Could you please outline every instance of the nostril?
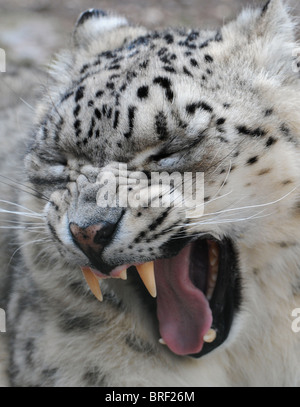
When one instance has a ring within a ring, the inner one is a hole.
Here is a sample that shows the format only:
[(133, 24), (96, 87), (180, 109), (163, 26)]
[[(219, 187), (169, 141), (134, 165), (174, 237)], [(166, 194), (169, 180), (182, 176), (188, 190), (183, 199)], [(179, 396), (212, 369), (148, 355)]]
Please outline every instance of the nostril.
[(102, 221), (101, 226), (96, 232), (94, 239), (94, 243), (97, 244), (103, 245), (107, 244), (108, 241), (110, 241), (113, 234), (116, 228), (116, 225), (112, 223), (108, 222), (103, 222)]
[(101, 250), (105, 246), (110, 242), (117, 225), (109, 222), (103, 221), (103, 222), (83, 228), (78, 225), (74, 223), (70, 223), (69, 227), (73, 238), (76, 244), (84, 251), (91, 249), (97, 251)]

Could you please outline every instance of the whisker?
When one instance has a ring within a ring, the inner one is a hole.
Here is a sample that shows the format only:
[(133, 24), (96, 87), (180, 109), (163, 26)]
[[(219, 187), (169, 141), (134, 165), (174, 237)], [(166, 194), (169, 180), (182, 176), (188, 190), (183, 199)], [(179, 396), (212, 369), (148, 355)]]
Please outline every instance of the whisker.
[(24, 226), (0, 226), (0, 229), (26, 229), (26, 227)]
[(6, 223), (22, 225), (34, 226), (39, 225), (41, 226), (45, 224), (42, 222), (38, 222), (32, 221), (30, 222), (20, 221), (6, 220), (2, 220), (1, 223)]
[[(232, 190), (227, 193), (217, 197), (213, 198), (206, 202), (204, 202), (204, 207), (213, 202), (218, 200), (224, 198), (233, 193), (233, 190)], [(194, 205), (194, 207), (188, 209), (195, 210), (198, 208), (199, 208), (203, 207), (203, 202), (202, 204), (198, 204)], [(188, 216), (189, 219), (197, 218), (198, 216), (196, 215), (194, 216)], [(186, 212), (187, 210), (187, 208), (183, 205), (183, 206), (182, 210)], [(207, 216), (207, 214), (204, 214), (200, 216)], [(238, 201), (239, 203), (241, 199), (239, 199)], [(232, 203), (228, 205), (228, 206), (232, 205)]]
[(259, 215), (265, 211), (263, 210), (251, 216), (244, 218), (239, 218), (233, 219), (235, 218), (220, 220), (222, 221), (217, 220), (213, 221), (208, 221), (192, 224), (190, 224), (190, 226), (209, 225), (217, 225), (229, 223), (235, 223), (242, 222), (255, 219), (259, 219), (271, 216), (272, 214), (273, 216), (275, 212), (264, 215)]
[(26, 193), (35, 197), (36, 198), (44, 200), (48, 202), (49, 202), (49, 199), (44, 197), (38, 192), (34, 193), (27, 191), (23, 189), (18, 186), (12, 185), (3, 181), (0, 181), (2, 184), (10, 187), (20, 191)]
[[(233, 202), (229, 203), (220, 211), (213, 213), (202, 213), (204, 214), (199, 216), (203, 217), (201, 218), (213, 215), (218, 215), (223, 213), (226, 209), (226, 208), (230, 208), (232, 205), (236, 205), (241, 202), (244, 198), (242, 197), (237, 200)], [(189, 217), (189, 219), (194, 219), (198, 217), (198, 218), (200, 217), (196, 215), (192, 217)], [(227, 195), (229, 194), (225, 194), (225, 195), (215, 198), (214, 201), (218, 199)], [(238, 211), (240, 208), (239, 209), (238, 207), (234, 209)], [(232, 190), (231, 192), (233, 192)], [(210, 200), (209, 202), (211, 202)]]
[(29, 229), (45, 229), (46, 227), (46, 225), (44, 224), (34, 224), (30, 225), (25, 226)]
[(15, 96), (23, 103), (32, 111), (35, 111), (34, 107), (32, 106), (21, 97), (18, 94), (5, 80), (4, 81), (2, 75), (0, 78), (1, 79), (3, 84), (13, 93), (14, 93)]
[(226, 175), (225, 179), (222, 184), (218, 191), (216, 193), (213, 197), (212, 199), (214, 199), (220, 192), (226, 184), (228, 180), (231, 170), (232, 166), (232, 161), (230, 160), (229, 168)]
[(21, 97), (19, 96), (20, 101), (22, 102), (33, 111), (35, 111), (34, 107), (32, 106)]
[(0, 177), (4, 178), (5, 179), (18, 185), (18, 184), (33, 191), (34, 192), (44, 198), (48, 201), (50, 200), (49, 197), (48, 197), (39, 191), (32, 187), (15, 180), (1, 174), (0, 173)]
[(214, 164), (209, 167), (208, 167), (206, 171), (208, 171), (215, 166), (217, 166), (216, 167), (213, 173), (214, 174), (221, 165), (227, 158), (231, 156), (234, 151), (247, 139), (247, 136), (244, 136), (241, 141), (224, 157), (215, 164)]
[(46, 230), (46, 229), (39, 228), (41, 229), (35, 228), (26, 228), (27, 231), (34, 233), (41, 234), (39, 235), (45, 234), (49, 235), (49, 234)]
[[(48, 233), (45, 231), (45, 227), (41, 226), (35, 227), (29, 226), (25, 226), (19, 225), (21, 226), (0, 226), (0, 229), (11, 230), (25, 230), (31, 232), (33, 232), (38, 233), (36, 232), (42, 233)], [(44, 232), (43, 231), (44, 228)]]
[(10, 201), (2, 200), (0, 198), (0, 203), (5, 203), (10, 205), (15, 206), (19, 208), (24, 209), (32, 213), (37, 214), (38, 214), (38, 213), (26, 207)]
[(7, 210), (0, 208), (0, 213), (5, 213), (10, 214), (23, 216), (31, 218), (39, 219), (43, 218), (43, 215), (34, 214), (30, 214), (26, 212), (19, 212)]
[[(229, 223), (234, 223), (243, 222), (251, 220), (264, 218), (275, 214), (275, 212), (270, 213), (262, 215), (267, 209), (267, 208), (285, 199), (297, 189), (297, 186), (290, 191), (279, 199), (262, 204), (244, 206), (244, 207), (224, 209), (224, 210), (206, 214), (200, 217), (198, 222), (189, 223), (183, 223), (170, 228), (170, 231), (178, 228), (187, 227), (191, 227), (191, 228), (209, 225), (217, 225)], [(230, 218), (220, 218), (220, 216), (230, 213), (236, 214), (243, 211), (248, 210), (256, 209), (259, 208), (265, 208), (260, 211), (252, 215), (247, 217), (237, 218), (232, 217)], [(199, 236), (199, 233), (194, 233), (196, 234), (190, 236)], [(206, 217), (211, 216), (211, 219)], [(196, 216), (192, 218), (197, 218)], [(215, 218), (212, 217), (215, 216)]]
[[(40, 83), (43, 87), (48, 97), (53, 108), (56, 112), (62, 121), (63, 119), (63, 118), (58, 109), (58, 106), (56, 106), (52, 98), (52, 96), (50, 92), (49, 93), (49, 88), (45, 86), (45, 85), (44, 81), (40, 81)], [(48, 76), (47, 77), (47, 82), (50, 78), (50, 66), (48, 66), (48, 70), (47, 72)], [(48, 83), (47, 83), (48, 85), (50, 84)]]
[(253, 209), (266, 207), (271, 206), (282, 201), (282, 200), (286, 198), (291, 194), (298, 188), (296, 187), (288, 193), (282, 197), (274, 201), (269, 202), (264, 204), (251, 205), (238, 208), (233, 208), (227, 209), (220, 211), (214, 212), (216, 213), (211, 213), (203, 215), (204, 216), (208, 216), (217, 215), (229, 212), (245, 210), (249, 209)]
[[(225, 213), (232, 212), (238, 212), (246, 210), (253, 209), (270, 206), (275, 204), (279, 202), (287, 197), (297, 189), (297, 187), (295, 187), (295, 188), (285, 195), (277, 200), (269, 202), (264, 204), (260, 204), (249, 206), (245, 206), (226, 209), (224, 209), (220, 211), (208, 213), (198, 216), (189, 216), (188, 218), (190, 219), (205, 218), (209, 216), (219, 216)], [(236, 203), (240, 202), (243, 198), (240, 198), (239, 200), (234, 203)], [(220, 197), (215, 198), (219, 200)], [(232, 206), (232, 203), (229, 205), (228, 206)]]
[[(206, 221), (202, 222), (196, 222), (192, 224), (190, 223), (185, 226), (190, 227), (192, 228), (197, 226), (216, 225), (224, 224), (229, 223), (236, 223), (243, 222), (255, 219), (259, 219), (269, 217), (275, 214), (274, 213), (274, 212), (263, 215), (260, 215), (266, 211), (264, 210), (261, 211), (251, 216), (243, 218), (238, 218), (234, 219), (234, 218), (220, 220), (216, 220), (210, 219)], [(191, 237), (201, 237), (201, 235), (206, 234), (207, 234), (207, 232), (197, 233), (197, 232), (194, 234), (188, 236)], [(186, 234), (184, 232), (181, 236), (186, 238)], [(171, 229), (178, 227), (182, 228), (182, 224), (180, 227), (179, 225)], [(176, 238), (181, 238), (176, 233)]]
[(24, 226), (28, 228), (34, 227), (35, 228), (41, 228), (45, 227), (45, 225), (44, 223), (34, 222), (21, 222), (15, 221), (8, 222), (10, 221), (5, 221), (0, 223), (3, 224), (6, 222), (10, 224), (10, 223), (19, 225)]
[[(221, 196), (215, 198), (204, 203), (204, 207), (210, 203), (226, 197), (232, 193), (234, 191), (231, 191)], [(191, 216), (192, 215), (185, 216), (189, 219), (197, 219), (195, 218), (210, 216), (210, 213), (204, 213), (201, 215), (197, 215)], [(198, 208), (202, 208), (203, 206), (203, 204), (198, 204), (193, 207), (194, 208), (189, 208), (188, 210), (185, 208), (184, 207), (185, 212), (189, 212), (187, 211), (190, 209), (193, 211), (194, 211)], [(232, 202), (228, 204), (224, 208), (229, 207), (233, 204)], [(241, 198), (235, 202), (239, 202), (243, 199)]]
[[(220, 145), (214, 156), (211, 160), (211, 163), (213, 163), (217, 156), (218, 156), (220, 151), (221, 151), (223, 147), (224, 146)], [(212, 173), (212, 175), (215, 173), (220, 166), (222, 164), (223, 160), (221, 162)], [(211, 168), (210, 166), (209, 169)]]
[(211, 199), (205, 203), (204, 204), (204, 205), (208, 205), (210, 203), (223, 198), (226, 197), (232, 193), (233, 192), (232, 190), (230, 191), (229, 192), (218, 197), (218, 196)]
[(43, 239), (38, 239), (33, 241), (27, 242), (22, 245), (14, 251), (11, 257), (7, 266), (8, 269), (14, 257), (22, 248), (26, 247), (31, 244), (37, 244), (46, 243), (47, 241), (52, 242), (52, 240), (51, 239), (41, 238)]

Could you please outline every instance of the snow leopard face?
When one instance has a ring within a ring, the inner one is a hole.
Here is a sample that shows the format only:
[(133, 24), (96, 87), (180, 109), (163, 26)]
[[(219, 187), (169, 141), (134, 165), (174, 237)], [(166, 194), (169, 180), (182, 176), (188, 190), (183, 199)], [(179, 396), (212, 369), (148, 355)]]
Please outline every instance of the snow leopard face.
[[(255, 289), (260, 271), (254, 272), (249, 255), (251, 249), (268, 240), (279, 246), (286, 238), (284, 226), (297, 211), (295, 188), (298, 184), (297, 151), (299, 143), (299, 119), (294, 118), (299, 104), (299, 80), (292, 51), (295, 44), (293, 25), (281, 2), (273, 0), (262, 9), (243, 12), (237, 20), (216, 31), (182, 30), (170, 29), (158, 32), (131, 26), (126, 19), (97, 10), (89, 10), (80, 16), (73, 35), (73, 47), (61, 54), (54, 69), (54, 84), (47, 92), (39, 110), (33, 138), (25, 161), (29, 185), (39, 192), (37, 197), (26, 197), (26, 206), (43, 213), (51, 244), (27, 249), (31, 264), (55, 264), (53, 273), (35, 273), (34, 278), (55, 296), (66, 291), (70, 282), (86, 287), (80, 268), (97, 296), (104, 303), (114, 295), (127, 309), (134, 309), (141, 319), (152, 321), (150, 337), (166, 345), (173, 354), (200, 356), (212, 351), (225, 342), (230, 334), (242, 329), (247, 336), (247, 318), (239, 318), (249, 301), (255, 301)], [(154, 183), (154, 196), (148, 193), (153, 186), (153, 174), (163, 174), (172, 181), (167, 189), (159, 189), (160, 182)], [(187, 206), (183, 194), (186, 179), (184, 174), (192, 174), (189, 195), (192, 205)], [(130, 195), (138, 199), (138, 205), (129, 204)], [(141, 276), (152, 297), (141, 287)], [(126, 195), (126, 205), (121, 204), (121, 192)], [(193, 194), (198, 193), (198, 200), (193, 200)], [(57, 264), (63, 265), (58, 273)], [(101, 292), (96, 280), (100, 280)]]

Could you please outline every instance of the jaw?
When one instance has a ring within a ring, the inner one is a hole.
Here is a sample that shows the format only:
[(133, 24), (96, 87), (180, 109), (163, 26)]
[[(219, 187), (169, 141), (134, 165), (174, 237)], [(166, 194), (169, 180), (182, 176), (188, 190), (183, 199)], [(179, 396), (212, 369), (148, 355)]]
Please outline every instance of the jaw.
[(212, 311), (213, 321), (212, 325), (217, 333), (216, 339), (211, 343), (204, 343), (202, 350), (194, 357), (201, 357), (217, 348), (227, 339), (231, 329), (235, 314), (238, 310), (240, 306), (242, 293), (239, 270), (238, 257), (237, 252), (232, 241), (226, 238), (217, 243), (219, 248), (219, 268), (216, 283), (209, 303)]
[[(175, 355), (201, 357), (217, 348), (226, 340), (229, 335), (234, 315), (239, 306), (241, 290), (240, 290), (237, 254), (232, 241), (226, 238), (218, 241), (209, 236), (189, 243), (178, 251), (178, 247), (183, 243), (174, 242), (166, 250), (168, 257), (143, 264), (130, 264), (118, 266), (109, 272), (102, 273), (99, 263), (82, 268), (88, 284), (98, 299), (102, 301), (102, 296), (98, 281), (102, 279), (117, 278), (127, 279), (127, 274), (131, 282), (138, 288), (137, 293), (142, 296), (146, 306), (151, 304), (150, 310), (157, 323), (161, 337), (160, 342), (168, 347)], [(148, 290), (140, 289), (142, 279)], [(157, 298), (151, 299), (149, 291), (152, 296)], [(124, 270), (128, 269), (128, 273)]]
[(237, 253), (231, 240), (225, 239), (217, 241), (208, 236), (189, 243), (174, 257), (155, 261), (154, 264), (157, 287), (157, 315), (159, 323), (159, 328), (163, 341), (173, 353), (184, 356), (189, 355), (195, 357), (200, 357), (214, 350), (226, 340), (230, 332), (235, 313), (239, 307), (241, 290), (240, 289)]

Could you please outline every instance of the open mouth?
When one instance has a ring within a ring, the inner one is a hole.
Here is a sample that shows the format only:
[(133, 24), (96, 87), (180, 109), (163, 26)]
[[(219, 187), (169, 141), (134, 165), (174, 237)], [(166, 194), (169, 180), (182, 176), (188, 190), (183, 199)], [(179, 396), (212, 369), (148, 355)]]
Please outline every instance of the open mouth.
[[(156, 310), (161, 338), (160, 343), (167, 346), (176, 355), (191, 355), (195, 357), (200, 357), (210, 352), (219, 346), (225, 341), (229, 334), (235, 312), (239, 306), (240, 298), (240, 290), (237, 255), (230, 238), (217, 241), (210, 237), (205, 237), (192, 242), (187, 245), (175, 256), (147, 263), (134, 265), (152, 297), (156, 297)], [(92, 291), (100, 301), (103, 300), (98, 280), (104, 278), (127, 278), (127, 269), (133, 265), (118, 266), (107, 275), (89, 267), (82, 267), (84, 275)]]

